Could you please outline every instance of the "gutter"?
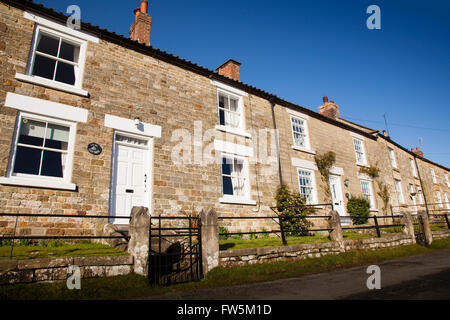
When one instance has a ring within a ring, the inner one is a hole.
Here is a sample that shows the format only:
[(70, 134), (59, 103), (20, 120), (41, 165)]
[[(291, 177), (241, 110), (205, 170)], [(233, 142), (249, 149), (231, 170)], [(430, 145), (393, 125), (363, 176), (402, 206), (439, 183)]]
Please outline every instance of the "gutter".
[(425, 193), (425, 190), (423, 186), (423, 183), (420, 172), (417, 160), (417, 156), (414, 156), (414, 160), (416, 165), (417, 170), (420, 183), (422, 192), (422, 195), (424, 199), (426, 211), (428, 217), (430, 216), (429, 212), (428, 205)]
[(273, 123), (273, 127), (275, 131), (276, 140), (275, 138), (277, 156), (278, 166), (278, 170), (280, 185), (281, 186), (283, 185), (282, 170), (281, 165), (281, 161), (279, 143), (279, 139), (277, 125), (276, 126), (275, 110), (274, 112), (275, 104), (274, 99), (272, 99), (270, 100), (271, 106), (271, 110)]

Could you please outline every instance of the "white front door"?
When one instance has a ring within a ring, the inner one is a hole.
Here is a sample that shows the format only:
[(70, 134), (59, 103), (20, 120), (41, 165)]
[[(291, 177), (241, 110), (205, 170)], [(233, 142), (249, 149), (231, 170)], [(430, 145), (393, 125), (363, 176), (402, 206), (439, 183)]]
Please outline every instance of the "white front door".
[(148, 189), (149, 173), (149, 158), (148, 141), (122, 135), (116, 134), (113, 162), (113, 172), (110, 216), (113, 224), (128, 224), (130, 219), (115, 219), (114, 216), (130, 216), (132, 207), (135, 206), (143, 206), (148, 207), (150, 202)]
[[(343, 198), (341, 185), (340, 176), (332, 175), (329, 176), (330, 186), (330, 190), (332, 198), (333, 206), (333, 210), (337, 211), (341, 217), (346, 215), (345, 205), (344, 202)], [(346, 220), (340, 219), (344, 222)]]

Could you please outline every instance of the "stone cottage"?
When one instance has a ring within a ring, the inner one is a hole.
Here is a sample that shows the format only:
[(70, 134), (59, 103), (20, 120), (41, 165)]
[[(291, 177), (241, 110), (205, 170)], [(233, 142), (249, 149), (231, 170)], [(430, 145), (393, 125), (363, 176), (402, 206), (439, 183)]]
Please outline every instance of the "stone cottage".
[[(325, 97), (317, 112), (290, 102), (240, 81), (239, 62), (230, 59), (213, 71), (150, 46), (152, 19), (146, 0), (142, 0), (127, 38), (83, 21), (79, 30), (67, 26), (67, 16), (27, 0), (0, 0), (0, 212), (5, 213), (99, 215), (109, 217), (103, 221), (62, 218), (20, 218), (17, 232), (22, 235), (99, 235), (107, 223), (127, 226), (128, 220), (114, 217), (129, 216), (132, 206), (147, 206), (152, 215), (196, 214), (203, 208), (214, 208), (221, 216), (266, 216), (272, 214), (275, 191), (281, 182), (304, 195), (310, 204), (333, 204), (334, 209), (344, 216), (349, 195), (363, 195), (370, 200), (373, 214), (388, 214), (378, 193), (378, 179), (389, 186), (392, 205), (412, 205), (427, 202), (449, 207), (449, 169), (424, 158), (419, 150), (408, 150), (378, 131), (341, 119), (338, 104)], [(330, 151), (336, 152), (336, 161), (328, 177), (322, 178), (314, 158)], [(0, 235), (12, 233), (16, 220), (0, 216)], [(235, 228), (262, 228), (261, 222), (241, 222)], [(360, 168), (379, 168), (379, 177), (375, 178)]]

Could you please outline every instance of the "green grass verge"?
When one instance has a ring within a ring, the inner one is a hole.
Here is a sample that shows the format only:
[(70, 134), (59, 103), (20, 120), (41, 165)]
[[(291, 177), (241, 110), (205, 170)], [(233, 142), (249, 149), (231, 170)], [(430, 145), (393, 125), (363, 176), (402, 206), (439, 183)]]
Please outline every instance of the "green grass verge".
[(57, 283), (43, 283), (8, 285), (0, 286), (0, 299), (26, 300), (47, 299), (129, 299), (162, 294), (170, 292), (246, 284), (300, 276), (308, 274), (323, 272), (341, 268), (370, 264), (397, 258), (433, 252), (440, 249), (450, 248), (450, 238), (433, 241), (433, 245), (428, 248), (417, 245), (413, 245), (373, 251), (353, 251), (335, 255), (329, 255), (324, 257), (286, 262), (279, 262), (230, 268), (219, 267), (214, 269), (201, 281), (164, 288), (148, 286), (148, 280), (142, 276), (131, 275), (108, 278), (81, 280), (81, 290), (68, 290), (65, 282)]
[[(267, 238), (255, 239), (251, 240), (239, 239), (235, 239), (219, 240), (219, 246), (220, 250), (234, 250), (252, 248), (270, 247), (279, 246), (283, 246), (281, 238), (277, 237), (269, 237)], [(286, 239), (288, 245), (294, 245), (312, 243), (320, 243), (329, 242), (330, 240), (328, 236), (319, 236), (291, 237), (287, 236)]]
[[(18, 260), (57, 257), (62, 257), (69, 256), (74, 257), (105, 256), (116, 256), (127, 255), (127, 253), (116, 249), (107, 245), (87, 242), (81, 242), (76, 244), (64, 243), (51, 243), (47, 246), (38, 245), (14, 246), (12, 258)], [(11, 246), (7, 245), (8, 246), (0, 246), (0, 259), (10, 259), (11, 250)]]
[[(251, 239), (252, 240), (244, 239), (235, 239), (219, 240), (219, 248), (224, 251), (229, 250), (233, 250), (253, 248), (257, 248), (279, 246), (283, 246), (281, 238), (277, 237), (267, 237), (269, 238)], [(293, 245), (317, 243), (323, 243), (332, 241), (328, 236), (323, 236), (315, 235), (315, 236), (293, 237), (295, 236), (286, 237), (287, 243), (289, 245)], [(377, 237), (375, 233), (369, 233), (345, 232), (343, 235), (345, 240), (350, 240), (367, 239)], [(383, 229), (386, 233), (382, 233), (382, 237), (387, 237), (392, 235), (392, 233), (402, 233), (401, 229), (391, 228), (387, 230)]]

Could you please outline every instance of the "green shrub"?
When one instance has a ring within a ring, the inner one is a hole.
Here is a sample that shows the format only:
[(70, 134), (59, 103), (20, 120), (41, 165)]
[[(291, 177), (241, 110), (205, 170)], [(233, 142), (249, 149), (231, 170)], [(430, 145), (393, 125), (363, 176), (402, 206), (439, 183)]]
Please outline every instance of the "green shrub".
[[(253, 240), (257, 239), (257, 234), (250, 234), (249, 236), (249, 240)], [(256, 232), (256, 230), (252, 230), (251, 228), (250, 232)]]
[[(234, 239), (238, 240), (243, 239), (243, 235), (242, 234), (239, 234), (232, 236), (232, 239)], [(241, 230), (237, 230), (236, 233), (240, 233), (242, 232)]]
[(269, 238), (269, 235), (266, 229), (266, 228), (263, 227), (261, 230), (261, 232), (264, 232), (261, 234), (261, 238), (263, 239), (265, 239)]
[(360, 225), (365, 224), (368, 222), (368, 218), (370, 214), (370, 203), (368, 200), (361, 196), (362, 197), (356, 197), (352, 196), (348, 201), (347, 208), (349, 215), (353, 216), (357, 216), (356, 218), (352, 218), (353, 223), (356, 225)]
[[(225, 227), (220, 226), (218, 229), (219, 229), (219, 234), (224, 233), (229, 233), (228, 229)], [(226, 240), (230, 237), (229, 236), (223, 235), (219, 235), (219, 240)]]
[(8, 239), (2, 239), (0, 242), (0, 246), (11, 246), (12, 242), (12, 240)]
[(308, 234), (308, 230), (312, 225), (312, 223), (308, 221), (303, 217), (312, 213), (312, 209), (306, 206), (306, 199), (302, 195), (297, 192), (293, 192), (289, 191), (286, 185), (281, 185), (277, 190), (275, 199), (277, 204), (277, 210), (282, 217), (289, 217), (289, 219), (283, 219), (283, 226), (287, 234), (297, 236), (305, 236)]

